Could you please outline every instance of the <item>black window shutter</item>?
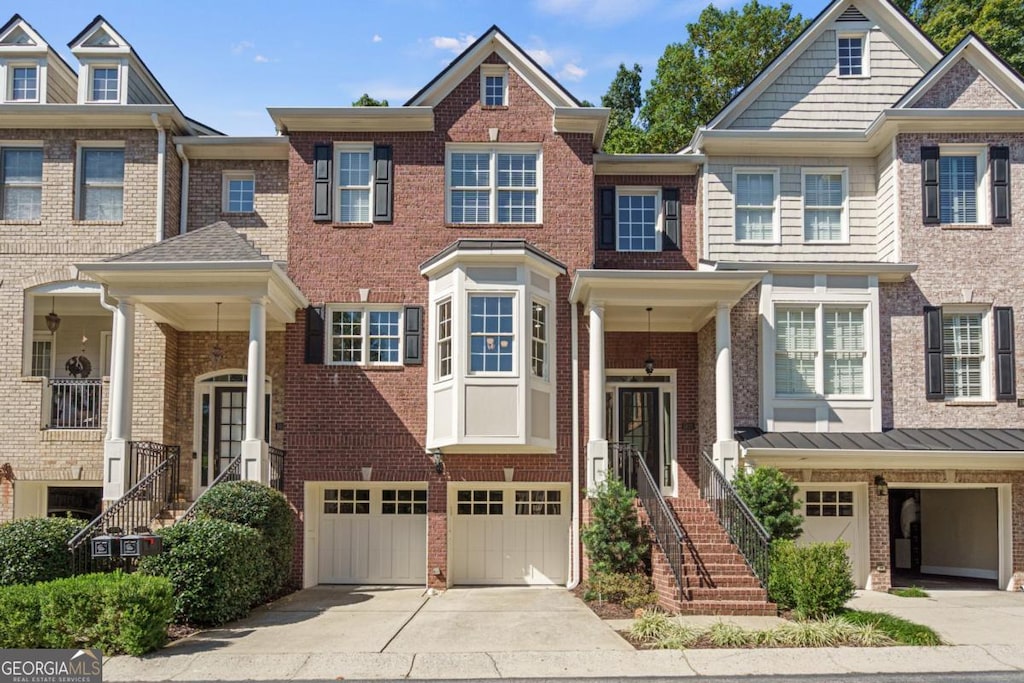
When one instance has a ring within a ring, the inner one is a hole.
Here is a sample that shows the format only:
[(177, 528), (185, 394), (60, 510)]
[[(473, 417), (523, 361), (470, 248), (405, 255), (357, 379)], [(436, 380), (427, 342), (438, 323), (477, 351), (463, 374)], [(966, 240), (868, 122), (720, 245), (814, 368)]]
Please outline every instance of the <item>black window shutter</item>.
[(310, 306), (306, 309), (305, 350), (305, 364), (320, 364), (324, 363), (325, 339), (324, 306)]
[(1003, 146), (992, 146), (989, 151), (991, 178), (992, 210), (991, 224), (996, 225), (1006, 225), (1011, 223), (1010, 210), (1011, 206), (1010, 197), (1010, 174), (1009, 147)]
[(393, 214), (393, 170), (392, 145), (375, 145), (373, 153), (375, 166), (374, 185), (374, 209), (373, 222), (391, 222)]
[(409, 365), (421, 365), (423, 361), (422, 345), (423, 335), (423, 306), (405, 306), (404, 311), (404, 364)]
[(923, 200), (923, 224), (940, 224), (939, 199), (939, 146), (922, 146), (921, 151), (921, 169)]
[(1016, 400), (1015, 381), (1015, 353), (1013, 311), (1011, 307), (994, 307), (996, 350), (996, 400)]
[(926, 399), (931, 400), (945, 400), (945, 393), (943, 383), (943, 346), (942, 307), (924, 306), (925, 331), (926, 390)]
[(615, 230), (616, 226), (615, 215), (615, 187), (610, 187), (598, 188), (597, 194), (598, 216), (598, 233), (597, 248), (601, 250), (615, 250)]
[(315, 221), (332, 221), (332, 194), (331, 190), (332, 162), (332, 146), (327, 144), (316, 144), (314, 148), (314, 176), (313, 209)]
[(679, 196), (678, 188), (666, 188), (662, 188), (662, 196), (664, 207), (664, 231), (662, 239), (662, 251), (681, 250), (681, 222)]

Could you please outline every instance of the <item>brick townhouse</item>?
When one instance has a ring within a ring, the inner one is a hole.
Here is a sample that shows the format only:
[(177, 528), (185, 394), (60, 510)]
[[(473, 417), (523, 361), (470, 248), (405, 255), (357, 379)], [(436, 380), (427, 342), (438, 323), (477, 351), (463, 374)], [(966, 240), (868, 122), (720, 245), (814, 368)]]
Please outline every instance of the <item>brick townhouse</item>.
[[(884, 590), (892, 582), (936, 575), (980, 580), (1004, 590), (1024, 582), (1024, 438), (1016, 395), (1021, 277), (1016, 261), (1024, 212), (1024, 83), (974, 35), (945, 55), (886, 0), (835, 1), (678, 154), (608, 155), (600, 150), (609, 112), (581, 103), (494, 26), (400, 108), (282, 107), (268, 110), (279, 135), (259, 138), (224, 136), (184, 117), (121, 36), (100, 16), (70, 46), (82, 63), (76, 75), (19, 16), (0, 30), (4, 175), (4, 310), (12, 322), (1, 338), (16, 366), (5, 373), (4, 515), (25, 517), (114, 502), (165, 458), (184, 502), (231, 475), (277, 484), (297, 511), (296, 581), (317, 583), (575, 585), (586, 572), (578, 534), (589, 513), (586, 493), (608, 476), (624, 476), (642, 492), (644, 518), (658, 529), (654, 576), (665, 605), (695, 611), (769, 612), (750, 548), (736, 546), (706, 500), (717, 476), (767, 464), (785, 469), (800, 485), (805, 540), (846, 539), (858, 585)], [(38, 65), (38, 99), (21, 102), (30, 64)], [(93, 140), (107, 172), (92, 178)], [(85, 216), (95, 205), (118, 215)], [(51, 333), (46, 311), (61, 321)]]

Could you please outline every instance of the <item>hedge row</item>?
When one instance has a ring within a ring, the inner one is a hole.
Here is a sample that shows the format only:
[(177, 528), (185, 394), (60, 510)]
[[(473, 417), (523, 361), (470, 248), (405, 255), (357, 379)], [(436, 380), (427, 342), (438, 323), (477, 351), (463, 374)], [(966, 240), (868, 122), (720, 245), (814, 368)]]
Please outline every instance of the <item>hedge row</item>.
[(105, 655), (121, 654), (140, 655), (161, 647), (167, 640), (167, 627), (171, 620), (174, 602), (171, 584), (163, 578), (116, 572), (108, 574), (93, 574), (26, 585), (0, 587), (0, 648), (70, 648), (93, 647), (101, 649)]
[(0, 525), (0, 586), (27, 584), (72, 576), (71, 556), (68, 550), (68, 542), (86, 525), (84, 521), (68, 518), (53, 517), (21, 519)]

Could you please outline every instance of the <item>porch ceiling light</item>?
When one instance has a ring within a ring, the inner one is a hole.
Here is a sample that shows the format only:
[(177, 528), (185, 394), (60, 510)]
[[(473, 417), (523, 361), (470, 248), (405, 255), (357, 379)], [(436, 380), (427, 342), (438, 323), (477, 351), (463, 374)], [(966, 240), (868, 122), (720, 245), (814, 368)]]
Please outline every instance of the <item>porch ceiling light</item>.
[(876, 488), (877, 495), (882, 496), (886, 495), (888, 491), (888, 485), (883, 475), (879, 474), (874, 477), (874, 484)]
[(45, 316), (46, 325), (51, 334), (57, 331), (61, 322), (61, 317), (55, 313), (55, 297), (51, 297), (51, 312)]
[(648, 327), (648, 338), (647, 342), (648, 350), (646, 359), (644, 361), (644, 370), (647, 375), (651, 375), (654, 371), (655, 367), (655, 363), (651, 353), (651, 317), (652, 307), (646, 307)]

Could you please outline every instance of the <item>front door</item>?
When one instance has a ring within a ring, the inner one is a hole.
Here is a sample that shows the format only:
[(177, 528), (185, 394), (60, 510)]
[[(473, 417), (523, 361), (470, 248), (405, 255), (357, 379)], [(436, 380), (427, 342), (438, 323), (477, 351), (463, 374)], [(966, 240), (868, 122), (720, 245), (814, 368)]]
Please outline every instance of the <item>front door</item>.
[[(245, 375), (236, 372), (219, 374), (196, 382), (196, 419), (194, 489), (196, 496), (208, 488), (217, 476), (228, 467), (232, 460), (241, 454), (242, 443), (245, 438), (245, 425), (247, 394)], [(264, 440), (270, 444), (269, 417), (271, 413), (271, 397), (268, 384), (265, 396), (265, 425)]]
[(626, 443), (637, 449), (643, 456), (644, 460), (656, 483), (661, 487), (661, 460), (659, 431), (659, 389), (651, 387), (637, 388), (618, 388), (619, 417), (618, 430), (619, 441)]

